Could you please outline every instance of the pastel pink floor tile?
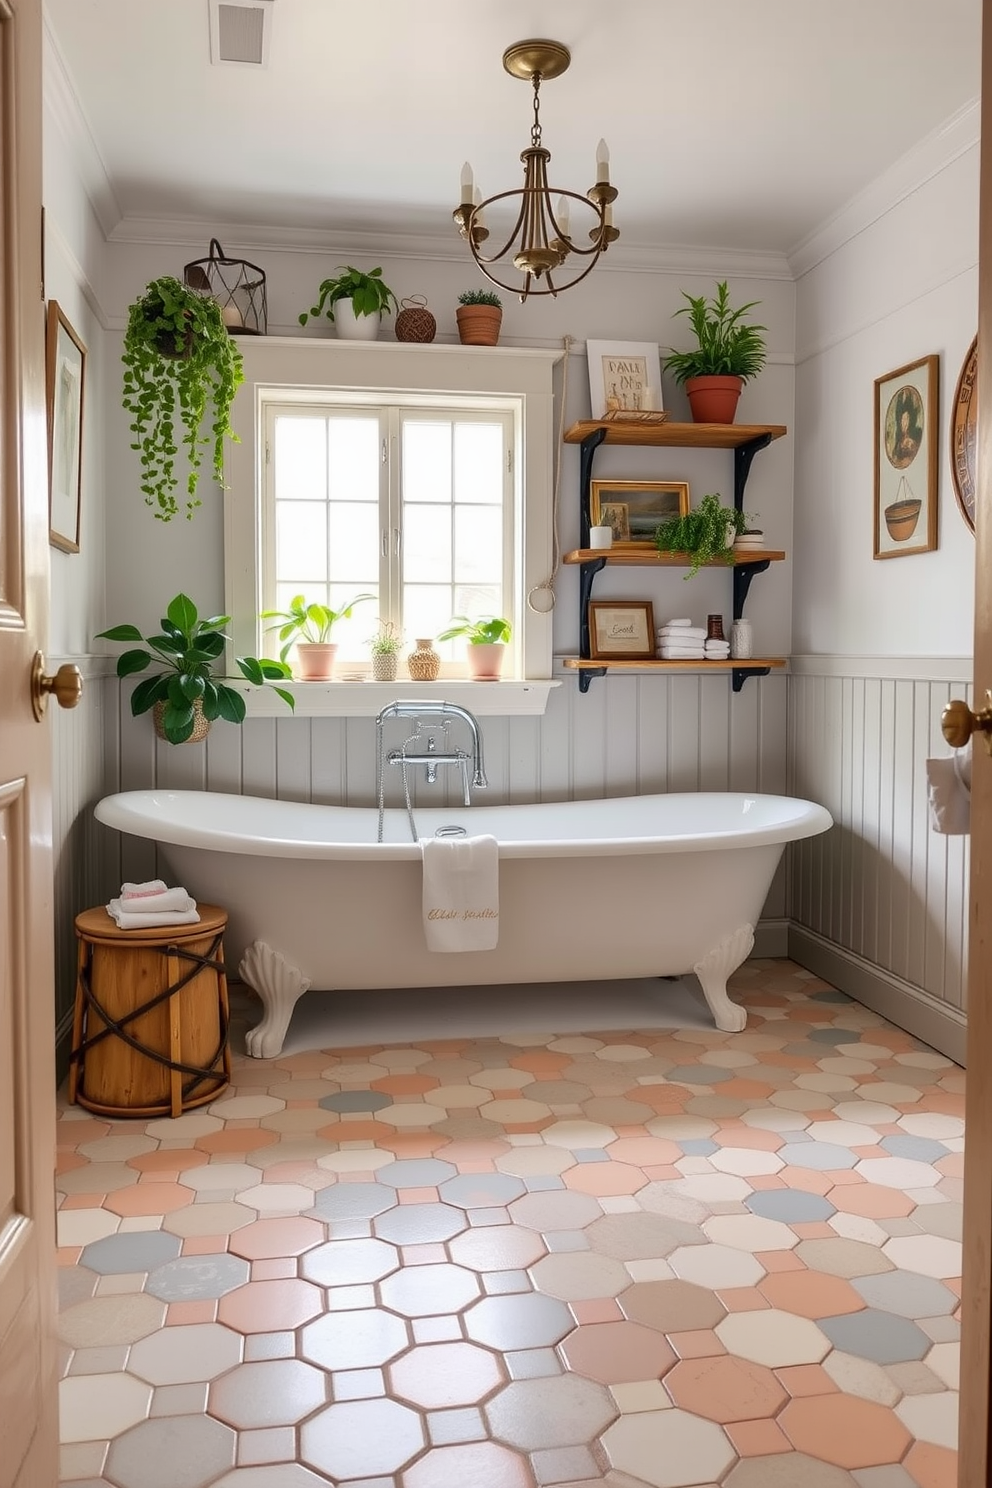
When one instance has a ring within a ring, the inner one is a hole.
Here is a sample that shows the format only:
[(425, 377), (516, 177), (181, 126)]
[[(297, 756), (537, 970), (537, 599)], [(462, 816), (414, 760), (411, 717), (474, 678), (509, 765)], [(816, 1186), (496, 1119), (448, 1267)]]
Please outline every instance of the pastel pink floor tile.
[(224, 1235), (201, 1235), (190, 1236), (183, 1239), (181, 1252), (182, 1256), (205, 1255), (212, 1255), (228, 1251), (230, 1236)]
[(795, 1449), (773, 1419), (728, 1423), (723, 1427), (738, 1454), (742, 1459), (791, 1452)]
[(726, 1349), (715, 1332), (711, 1330), (691, 1330), (667, 1334), (668, 1340), (679, 1359), (690, 1359), (708, 1357), (726, 1353)]
[(567, 1170), (563, 1175), (566, 1186), (573, 1191), (582, 1192), (598, 1197), (634, 1194), (646, 1184), (647, 1180), (643, 1171), (627, 1164), (611, 1163), (584, 1163)]
[(217, 1303), (213, 1300), (199, 1300), (169, 1303), (166, 1321), (168, 1326), (183, 1326), (214, 1322), (217, 1312)]
[(611, 1297), (601, 1299), (589, 1299), (572, 1301), (570, 1308), (578, 1324), (607, 1323), (622, 1319), (623, 1313), (617, 1301)]
[(120, 1190), (107, 1196), (102, 1206), (124, 1217), (159, 1215), (171, 1213), (192, 1203), (194, 1198), (194, 1191), (176, 1183), (140, 1182), (129, 1188)]
[(717, 1289), (717, 1296), (728, 1312), (749, 1312), (766, 1308), (772, 1305), (761, 1292), (755, 1288), (739, 1287), (740, 1288)]
[(295, 1278), (298, 1274), (298, 1264), (295, 1257), (256, 1260), (251, 1265), (251, 1280), (256, 1281)]

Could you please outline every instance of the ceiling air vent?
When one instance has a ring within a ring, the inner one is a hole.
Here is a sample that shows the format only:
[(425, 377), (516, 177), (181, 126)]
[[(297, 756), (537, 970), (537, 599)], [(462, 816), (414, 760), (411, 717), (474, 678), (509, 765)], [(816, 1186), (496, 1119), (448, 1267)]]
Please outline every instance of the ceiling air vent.
[(229, 65), (265, 67), (268, 63), (272, 0), (209, 0), (211, 63), (215, 65)]

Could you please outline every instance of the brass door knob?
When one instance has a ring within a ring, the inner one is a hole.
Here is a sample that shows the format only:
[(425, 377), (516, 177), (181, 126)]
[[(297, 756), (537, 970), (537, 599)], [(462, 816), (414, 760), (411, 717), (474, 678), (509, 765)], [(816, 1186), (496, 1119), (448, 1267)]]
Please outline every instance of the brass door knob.
[(941, 719), (942, 733), (947, 743), (955, 748), (964, 747), (974, 732), (982, 733), (987, 751), (992, 755), (992, 691), (985, 690), (986, 706), (975, 713), (964, 700), (957, 699), (949, 702), (942, 711)]
[(53, 695), (61, 708), (70, 709), (76, 707), (82, 694), (84, 680), (77, 666), (70, 664), (63, 664), (54, 675), (45, 674), (45, 656), (40, 651), (35, 653), (32, 669), (31, 687), (32, 703), (35, 718), (39, 720), (44, 716), (49, 695)]

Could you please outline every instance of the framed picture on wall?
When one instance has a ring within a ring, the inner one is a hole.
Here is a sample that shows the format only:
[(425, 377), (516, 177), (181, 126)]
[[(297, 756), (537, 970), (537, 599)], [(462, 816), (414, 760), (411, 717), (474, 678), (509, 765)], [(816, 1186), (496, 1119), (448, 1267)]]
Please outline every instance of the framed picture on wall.
[(590, 341), (586, 342), (590, 389), (591, 418), (602, 419), (609, 413), (662, 410), (660, 357), (658, 343)]
[(50, 544), (64, 551), (79, 553), (83, 408), (86, 348), (55, 300), (48, 303), (46, 351), (46, 390), (49, 474)]
[(686, 482), (603, 480), (591, 480), (590, 491), (590, 521), (592, 525), (610, 525), (613, 532), (613, 548), (654, 550), (654, 532), (660, 524), (671, 518), (686, 515), (689, 510), (689, 486)]
[(882, 559), (930, 551), (937, 548), (938, 397), (939, 357), (933, 354), (874, 380), (874, 559)]
[(592, 659), (615, 659), (644, 660), (653, 659), (655, 654), (655, 636), (652, 601), (592, 601), (589, 605), (590, 652)]

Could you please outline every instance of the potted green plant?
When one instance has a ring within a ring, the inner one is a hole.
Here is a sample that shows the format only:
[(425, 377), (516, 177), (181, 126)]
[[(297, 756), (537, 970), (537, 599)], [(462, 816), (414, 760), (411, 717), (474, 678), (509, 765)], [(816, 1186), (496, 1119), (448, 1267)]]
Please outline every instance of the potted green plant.
[[(122, 678), (140, 673), (156, 662), (159, 668), (135, 687), (130, 698), (131, 715), (138, 716), (152, 708), (157, 734), (173, 744), (203, 740), (216, 718), (240, 724), (247, 713), (243, 695), (218, 679), (213, 668), (229, 640), (223, 629), (231, 617), (221, 615), (200, 619), (196, 606), (182, 593), (170, 600), (158, 633), (145, 637), (134, 624), (118, 625), (98, 634), (98, 638), (119, 642), (143, 642), (142, 647), (126, 651), (117, 658), (117, 675)], [(235, 657), (236, 664), (245, 679), (256, 687), (291, 675), (284, 662), (250, 657)], [(296, 703), (291, 692), (275, 685), (274, 689), (292, 710)]]
[(488, 617), (472, 620), (465, 616), (456, 616), (449, 627), (438, 636), (439, 642), (464, 637), (468, 642), (467, 658), (470, 678), (479, 681), (499, 680), (506, 646), (512, 635), (510, 621), (501, 617)]
[(489, 290), (470, 290), (459, 294), (456, 318), (461, 343), (468, 345), (498, 345), (503, 305), (498, 295)]
[(748, 302), (736, 309), (730, 306), (727, 281), (717, 283), (715, 296), (709, 299), (682, 292), (688, 303), (674, 314), (688, 316), (697, 344), (694, 350), (673, 352), (665, 359), (664, 366), (687, 391), (694, 422), (733, 423), (742, 386), (762, 369), (766, 358), (765, 342), (761, 334), (767, 327), (746, 323), (743, 318), (759, 301)]
[(370, 643), (372, 658), (372, 674), (374, 680), (387, 682), (396, 681), (398, 665), (398, 654), (403, 644), (401, 634), (392, 621), (383, 621)]
[(324, 316), (336, 326), (338, 337), (342, 339), (374, 340), (378, 337), (382, 314), (389, 314), (398, 305), (394, 293), (382, 280), (382, 268), (378, 267), (366, 273), (349, 265), (339, 266), (336, 276), (320, 282), (316, 304), (299, 315), (299, 323), (305, 326), (311, 317)]
[(287, 611), (267, 610), (262, 612), (261, 618), (277, 622), (265, 628), (277, 631), (281, 643), (280, 658), (284, 664), (291, 649), (296, 646), (298, 676), (300, 680), (309, 681), (328, 680), (332, 678), (337, 644), (330, 640), (333, 626), (338, 620), (351, 618), (354, 606), (361, 602), (374, 599), (374, 594), (359, 594), (338, 610), (316, 602), (308, 602), (303, 594), (293, 596)]
[(719, 494), (712, 493), (704, 496), (698, 506), (682, 516), (672, 518), (661, 524), (655, 531), (655, 544), (660, 552), (686, 553), (692, 560), (685, 578), (690, 579), (703, 566), (713, 561), (733, 563), (733, 544), (736, 536), (745, 530), (748, 520), (747, 514), (734, 508), (723, 507)]
[[(176, 460), (182, 443), (189, 465), (186, 483), (186, 515), (189, 519), (201, 503), (196, 493), (204, 447), (210, 447), (212, 474), (219, 486), (224, 486), (224, 439), (237, 439), (230, 425), (230, 409), (244, 377), (241, 353), (227, 330), (217, 301), (191, 289), (168, 275), (152, 282), (129, 308), (123, 348), (123, 406), (131, 417), (132, 448), (139, 452), (141, 471), (140, 487), (158, 519), (167, 522), (178, 514)], [(213, 413), (207, 434), (201, 433), (210, 403)]]

